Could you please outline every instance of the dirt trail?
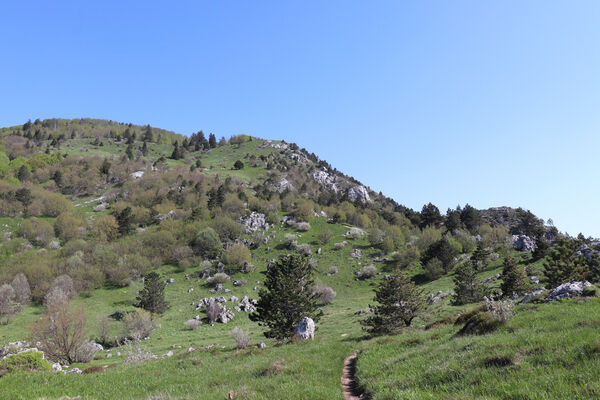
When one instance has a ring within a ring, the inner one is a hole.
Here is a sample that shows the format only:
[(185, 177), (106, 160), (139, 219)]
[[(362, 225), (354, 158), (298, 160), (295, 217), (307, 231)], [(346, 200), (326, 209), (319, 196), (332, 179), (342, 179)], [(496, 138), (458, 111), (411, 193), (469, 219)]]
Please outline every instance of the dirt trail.
[(364, 400), (369, 399), (358, 390), (355, 380), (356, 365), (358, 352), (356, 351), (345, 359), (344, 363), (343, 372), (341, 378), (341, 383), (345, 400)]

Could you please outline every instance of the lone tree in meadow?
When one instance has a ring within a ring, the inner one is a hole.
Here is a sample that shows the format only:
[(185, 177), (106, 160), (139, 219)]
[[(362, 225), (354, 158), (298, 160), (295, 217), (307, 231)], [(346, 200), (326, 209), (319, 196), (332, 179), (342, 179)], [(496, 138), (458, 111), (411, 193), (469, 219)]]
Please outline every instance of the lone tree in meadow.
[(391, 276), (391, 278), (383, 282), (380, 288), (375, 290), (375, 301), (380, 304), (375, 306), (369, 306), (374, 310), (374, 314), (361, 322), (367, 332), (374, 334), (389, 334), (394, 333), (404, 326), (409, 327), (414, 319), (422, 312), (425, 307), (425, 301), (423, 297), (423, 293), (405, 273), (401, 272)]
[(144, 286), (136, 298), (137, 302), (134, 306), (142, 308), (154, 314), (162, 314), (168, 308), (168, 304), (165, 299), (164, 294), (165, 282), (161, 280), (160, 276), (156, 272), (151, 272), (144, 276)]
[(508, 297), (516, 293), (522, 293), (528, 289), (528, 283), (526, 274), (523, 267), (518, 265), (516, 261), (511, 257), (507, 257), (504, 261), (502, 273), (500, 279), (502, 279), (501, 289), (504, 297)]
[(244, 167), (244, 165), (242, 161), (238, 160), (234, 163), (234, 166), (233, 164), (234, 169), (239, 170), (243, 169)]
[(472, 262), (466, 262), (456, 268), (454, 280), (455, 288), (454, 305), (462, 305), (481, 301), (487, 293), (485, 286), (481, 283), (477, 277), (477, 273)]
[(318, 308), (319, 294), (314, 291), (313, 270), (306, 257), (294, 254), (281, 256), (274, 265), (268, 270), (265, 282), (265, 288), (259, 292), (259, 298), (256, 312), (250, 315), (251, 320), (269, 328), (265, 333), (265, 337), (280, 340), (293, 336), (296, 325), (305, 317), (310, 317), (317, 323), (323, 312)]

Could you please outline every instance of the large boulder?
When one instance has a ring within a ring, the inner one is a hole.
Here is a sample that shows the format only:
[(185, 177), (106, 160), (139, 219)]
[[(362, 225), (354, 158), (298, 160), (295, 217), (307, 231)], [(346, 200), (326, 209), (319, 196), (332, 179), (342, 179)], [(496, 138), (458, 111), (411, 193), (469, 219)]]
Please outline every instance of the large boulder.
[(367, 190), (364, 186), (356, 186), (349, 189), (348, 188), (347, 195), (348, 197), (352, 202), (359, 201), (362, 203), (367, 203), (371, 202), (371, 200)]
[(297, 326), (294, 331), (294, 332), (301, 340), (314, 339), (314, 332), (315, 328), (314, 321), (308, 317), (304, 317)]
[(513, 235), (513, 248), (518, 251), (527, 251), (532, 252), (535, 248), (535, 240), (525, 235)]
[(284, 192), (284, 191), (289, 189), (290, 191), (294, 189), (293, 185), (286, 179), (284, 178), (278, 182), (273, 185), (276, 191), (280, 193)]
[(547, 298), (546, 301), (553, 301), (569, 297), (580, 296), (587, 287), (591, 286), (590, 282), (584, 281), (574, 281), (572, 282), (568, 282), (561, 285), (554, 289)]

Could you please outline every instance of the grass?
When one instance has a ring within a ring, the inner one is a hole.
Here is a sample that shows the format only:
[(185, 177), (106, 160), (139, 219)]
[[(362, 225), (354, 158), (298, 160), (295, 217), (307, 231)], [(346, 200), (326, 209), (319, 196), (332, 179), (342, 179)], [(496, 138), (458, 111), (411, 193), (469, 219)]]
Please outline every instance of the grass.
[(600, 397), (600, 383), (596, 378), (600, 372), (600, 340), (598, 336), (599, 318), (591, 317), (600, 315), (600, 301), (596, 299), (582, 299), (539, 305), (526, 305), (517, 307), (516, 316), (505, 325), (493, 333), (479, 336), (454, 336), (460, 327), (449, 325), (427, 331), (411, 330), (400, 336), (379, 338), (359, 355), (357, 367), (359, 382), (376, 399), (562, 399), (587, 399)]

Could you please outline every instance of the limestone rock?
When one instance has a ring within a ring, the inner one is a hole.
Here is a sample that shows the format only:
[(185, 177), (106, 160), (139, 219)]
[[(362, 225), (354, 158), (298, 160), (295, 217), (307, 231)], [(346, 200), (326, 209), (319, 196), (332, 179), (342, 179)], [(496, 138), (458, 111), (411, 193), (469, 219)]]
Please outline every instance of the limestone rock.
[(533, 251), (535, 248), (535, 240), (525, 235), (513, 235), (513, 248), (518, 251)]
[(300, 339), (305, 340), (310, 339), (314, 339), (314, 332), (315, 328), (314, 321), (308, 317), (304, 317), (296, 327), (294, 331)]
[(349, 189), (348, 188), (347, 194), (348, 198), (353, 202), (357, 201), (357, 200), (363, 203), (367, 203), (371, 202), (371, 200), (367, 190), (364, 186), (360, 185), (362, 186), (356, 186)]

